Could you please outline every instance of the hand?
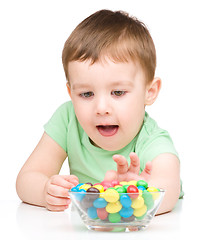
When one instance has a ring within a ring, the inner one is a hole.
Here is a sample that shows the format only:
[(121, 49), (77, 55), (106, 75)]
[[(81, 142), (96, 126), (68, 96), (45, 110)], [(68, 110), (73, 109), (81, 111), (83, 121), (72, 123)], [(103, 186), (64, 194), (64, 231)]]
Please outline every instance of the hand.
[(152, 167), (152, 163), (151, 162), (147, 162), (145, 166), (145, 168), (141, 173), (139, 176), (140, 166), (140, 162), (139, 158), (136, 153), (130, 153), (130, 157), (131, 163), (129, 167), (128, 168), (128, 163), (125, 157), (121, 155), (115, 155), (114, 154), (113, 159), (117, 164), (117, 171), (111, 170), (106, 172), (104, 180), (108, 180), (109, 181), (113, 180), (124, 181), (137, 180), (137, 181), (142, 179), (148, 182), (149, 178), (150, 179)]
[(71, 201), (69, 197), (68, 190), (75, 186), (79, 183), (78, 178), (74, 175), (53, 175), (47, 182), (45, 186), (44, 193), (44, 197), (46, 204), (46, 208), (51, 211), (62, 211), (68, 208)]

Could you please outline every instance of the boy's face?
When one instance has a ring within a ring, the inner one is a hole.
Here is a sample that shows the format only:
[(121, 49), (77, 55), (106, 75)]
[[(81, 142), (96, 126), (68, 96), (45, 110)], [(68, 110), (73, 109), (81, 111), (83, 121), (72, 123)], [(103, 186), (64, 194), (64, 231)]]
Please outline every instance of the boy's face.
[(124, 63), (115, 63), (109, 60), (105, 62), (98, 62), (91, 65), (89, 61), (81, 62), (75, 61), (69, 63), (68, 70), (70, 82), (70, 85), (67, 84), (69, 93), (71, 97), (77, 118), (82, 127), (89, 137), (94, 145), (109, 151), (115, 151), (121, 149), (131, 142), (141, 128), (145, 114), (146, 94), (147, 89), (146, 82), (142, 68), (132, 62)]

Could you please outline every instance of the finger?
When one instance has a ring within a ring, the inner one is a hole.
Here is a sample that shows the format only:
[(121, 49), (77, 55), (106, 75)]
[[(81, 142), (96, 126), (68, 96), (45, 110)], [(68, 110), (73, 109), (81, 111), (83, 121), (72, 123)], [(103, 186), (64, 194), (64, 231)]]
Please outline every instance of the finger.
[(131, 163), (129, 169), (130, 172), (137, 174), (139, 174), (140, 170), (140, 161), (138, 155), (136, 153), (132, 152), (131, 154), (130, 152), (130, 157)]
[(69, 176), (64, 176), (56, 175), (52, 177), (50, 183), (54, 185), (60, 186), (64, 188), (69, 189), (78, 184), (78, 183), (74, 177), (71, 182), (65, 179), (70, 179), (68, 180), (72, 179), (67, 177)]
[(62, 211), (63, 211), (67, 209), (69, 206), (70, 205), (66, 205), (60, 206), (47, 204), (46, 208), (50, 211), (59, 211), (57, 212)]
[(68, 189), (57, 185), (51, 184), (50, 183), (47, 189), (47, 193), (51, 195), (52, 196), (66, 198), (70, 197), (69, 196)]
[(79, 180), (77, 176), (73, 175), (62, 175), (61, 177), (65, 179), (67, 181), (72, 183), (76, 185), (79, 184)]
[(114, 154), (113, 159), (117, 164), (117, 174), (123, 174), (127, 173), (128, 169), (128, 163), (125, 157), (121, 155), (115, 155)]
[(148, 174), (151, 174), (152, 168), (152, 162), (147, 162), (145, 166), (145, 167), (144, 171)]
[(151, 176), (152, 167), (152, 163), (151, 162), (147, 162), (144, 169), (140, 175), (141, 179), (146, 180), (144, 181), (149, 181), (149, 180)]
[(48, 194), (47, 194), (46, 198), (46, 202), (48, 205), (57, 206), (66, 206), (70, 204), (71, 200), (69, 198), (65, 198), (55, 197)]
[(110, 170), (106, 172), (104, 179), (104, 181), (110, 181), (118, 179), (117, 178), (117, 172), (113, 170)]

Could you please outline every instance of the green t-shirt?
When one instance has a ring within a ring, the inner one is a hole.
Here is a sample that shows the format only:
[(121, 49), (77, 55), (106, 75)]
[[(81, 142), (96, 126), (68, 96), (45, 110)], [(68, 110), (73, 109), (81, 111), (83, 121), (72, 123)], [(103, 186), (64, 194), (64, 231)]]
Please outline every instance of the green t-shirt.
[(79, 178), (79, 182), (90, 182), (94, 183), (102, 181), (106, 172), (111, 169), (116, 170), (116, 164), (111, 157), (115, 154), (120, 154), (126, 157), (130, 165), (129, 153), (136, 152), (140, 160), (140, 173), (142, 172), (147, 161), (152, 161), (157, 156), (162, 153), (170, 153), (175, 154), (178, 158), (178, 154), (168, 133), (168, 132), (158, 127), (157, 123), (145, 113), (144, 121), (141, 129), (137, 136), (126, 146), (124, 148), (117, 151), (108, 151), (95, 146), (91, 143), (89, 138), (79, 123), (76, 117), (72, 102), (69, 101), (60, 106), (56, 111), (48, 122), (44, 127), (46, 133), (64, 149), (68, 156), (69, 165), (70, 169), (70, 173), (75, 175)]

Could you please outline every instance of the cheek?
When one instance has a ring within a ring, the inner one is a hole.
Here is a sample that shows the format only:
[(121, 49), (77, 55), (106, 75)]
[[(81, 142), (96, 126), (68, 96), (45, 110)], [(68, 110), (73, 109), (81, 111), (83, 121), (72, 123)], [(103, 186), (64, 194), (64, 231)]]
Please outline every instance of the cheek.
[(91, 121), (91, 116), (92, 114), (89, 108), (84, 104), (75, 104), (74, 107), (76, 116), (79, 122), (83, 128)]

